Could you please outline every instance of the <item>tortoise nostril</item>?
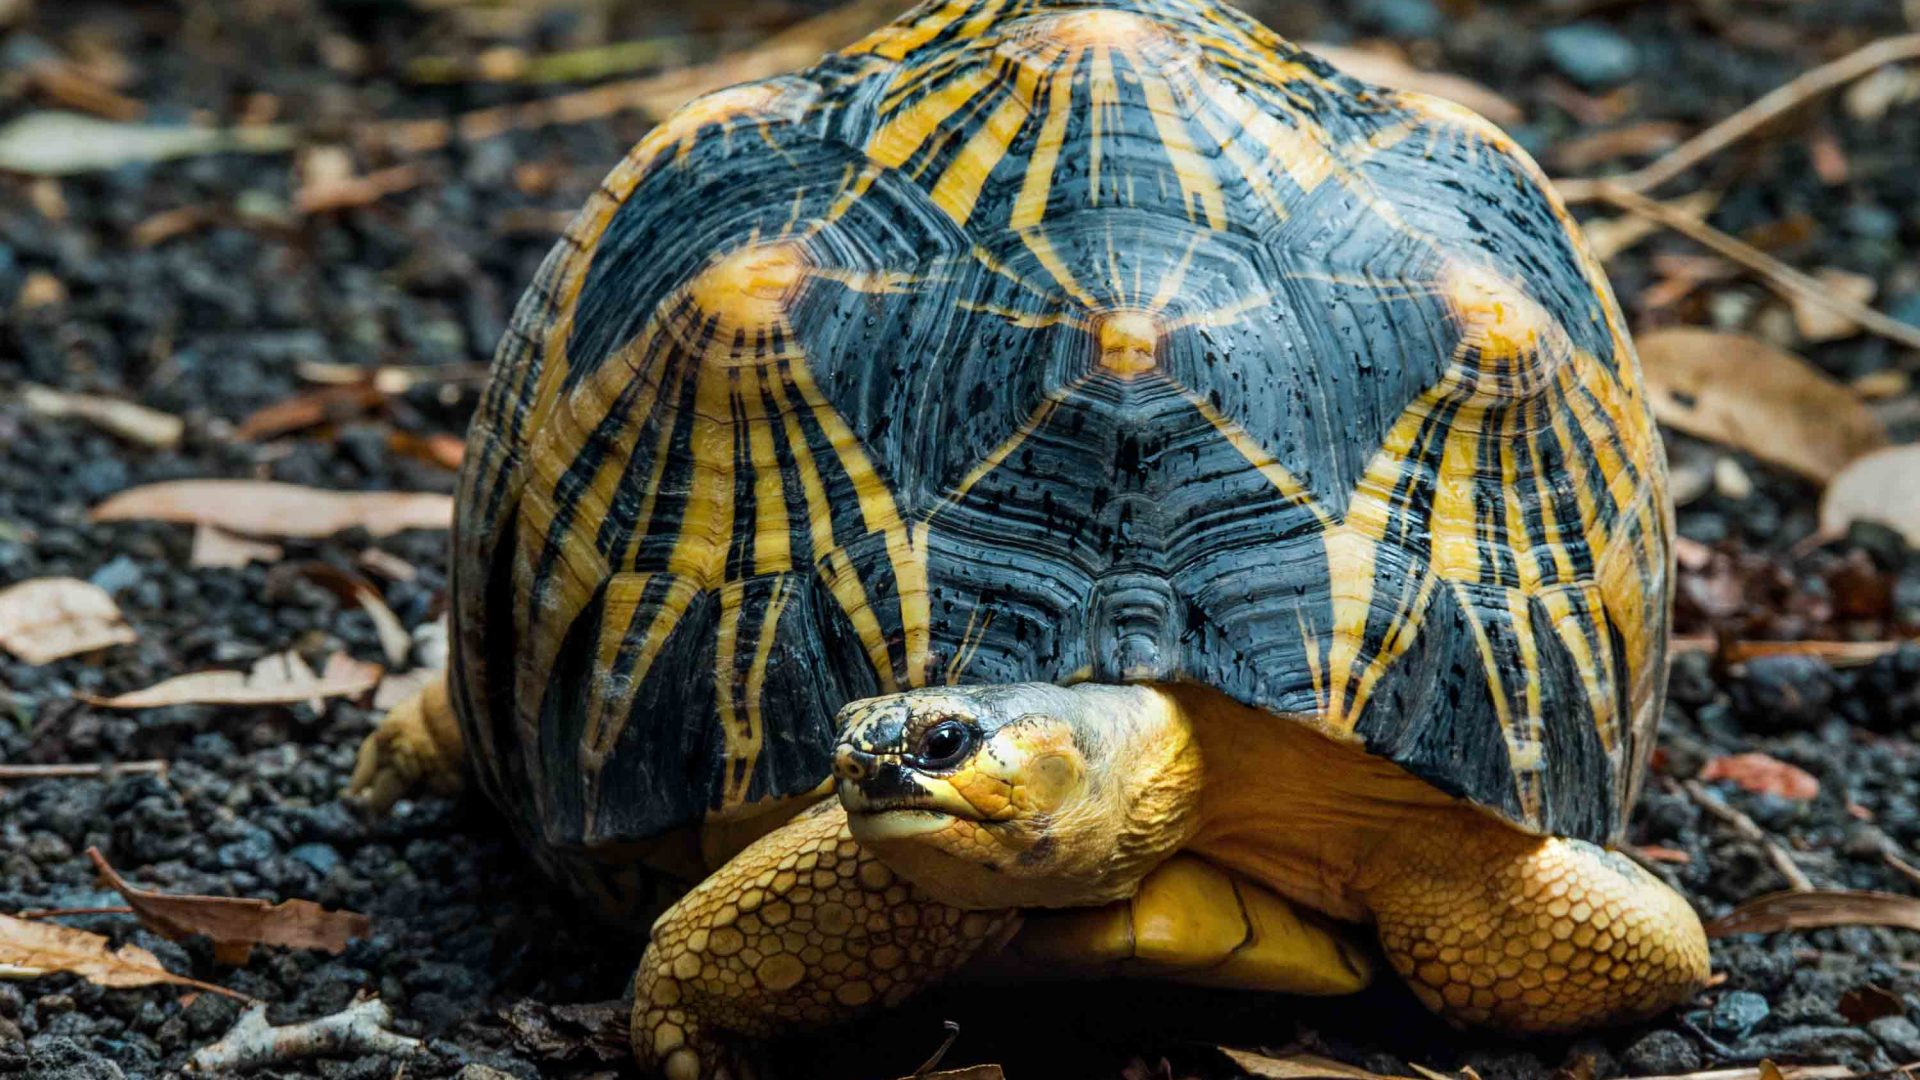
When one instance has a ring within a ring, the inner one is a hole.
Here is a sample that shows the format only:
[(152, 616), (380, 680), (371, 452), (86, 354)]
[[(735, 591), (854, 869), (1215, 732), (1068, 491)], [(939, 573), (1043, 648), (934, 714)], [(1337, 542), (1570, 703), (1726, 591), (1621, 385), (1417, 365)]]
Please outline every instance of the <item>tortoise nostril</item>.
[(872, 774), (875, 763), (874, 755), (843, 742), (836, 750), (834, 762), (836, 775), (839, 779), (854, 782), (861, 781)]

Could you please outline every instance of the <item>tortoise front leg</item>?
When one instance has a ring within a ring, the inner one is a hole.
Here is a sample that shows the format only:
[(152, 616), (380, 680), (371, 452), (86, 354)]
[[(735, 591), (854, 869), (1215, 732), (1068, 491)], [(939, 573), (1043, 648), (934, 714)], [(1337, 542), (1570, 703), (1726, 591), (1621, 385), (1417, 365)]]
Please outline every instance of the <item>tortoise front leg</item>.
[(752, 1074), (750, 1042), (786, 1031), (828, 1025), (898, 1002), (1009, 936), (1019, 924), (1017, 911), (968, 911), (931, 901), (852, 841), (842, 806), (830, 798), (744, 849), (658, 918), (636, 980), (631, 1039), (640, 1064), (673, 1080), (738, 1080)]
[(1472, 810), (1456, 809), (1436, 812), (1432, 831), (1409, 830), (1385, 844), (1370, 862), (1363, 891), (1387, 957), (1425, 1004), (1451, 1021), (1525, 1033), (1560, 1031), (1643, 1018), (1683, 1002), (1705, 985), (1709, 974), (1708, 945), (1699, 919), (1683, 897), (1625, 856), (1583, 841), (1529, 835)]
[(463, 741), (452, 707), (445, 671), (440, 673), (417, 693), (394, 706), (361, 745), (346, 794), (361, 800), (374, 810), (382, 813), (399, 799), (425, 790), (440, 794), (457, 794), (465, 785)]

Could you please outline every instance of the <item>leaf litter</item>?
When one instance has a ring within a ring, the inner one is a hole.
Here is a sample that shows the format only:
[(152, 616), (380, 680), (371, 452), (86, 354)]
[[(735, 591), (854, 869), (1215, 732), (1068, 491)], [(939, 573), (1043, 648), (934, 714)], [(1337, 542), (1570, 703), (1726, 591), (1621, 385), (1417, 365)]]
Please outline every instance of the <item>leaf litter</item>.
[(148, 928), (170, 940), (181, 941), (199, 935), (211, 940), (216, 961), (235, 966), (245, 966), (256, 944), (318, 950), (337, 956), (352, 939), (369, 937), (373, 925), (367, 916), (353, 912), (328, 910), (309, 900), (291, 899), (276, 904), (260, 899), (170, 894), (140, 889), (126, 882), (95, 847), (86, 852), (101, 880), (124, 898), (131, 909)]
[(53, 577), (29, 580), (0, 590), (0, 647), (31, 665), (42, 665), (66, 658), (133, 642), (139, 636), (126, 622), (111, 595), (99, 586), (76, 578)]
[(292, 538), (322, 538), (358, 526), (377, 538), (412, 529), (443, 530), (451, 526), (452, 496), (438, 493), (408, 492), (342, 492), (269, 481), (229, 480), (185, 480), (137, 487), (110, 497), (91, 511), (92, 521), (148, 520), (211, 525), (239, 534)]
[(1639, 337), (1637, 345), (1656, 418), (1679, 431), (1743, 451), (1822, 483), (1832, 479), (1850, 462), (1887, 444), (1887, 434), (1879, 421), (1854, 391), (1793, 355), (1751, 336), (1688, 328), (1658, 330)]
[(241, 706), (287, 705), (308, 702), (318, 709), (324, 699), (336, 697), (355, 698), (375, 688), (384, 673), (382, 666), (357, 661), (343, 653), (332, 655), (318, 675), (296, 652), (274, 654), (257, 661), (249, 671), (207, 671), (174, 677), (144, 689), (107, 697), (82, 693), (76, 696), (97, 707), (122, 710), (146, 709), (182, 705), (216, 705)]
[(49, 922), (30, 920), (0, 913), (0, 978), (35, 978), (54, 973), (70, 973), (102, 987), (123, 988), (167, 984), (186, 986), (246, 1001), (250, 999), (236, 991), (169, 972), (151, 952), (129, 943), (115, 950), (106, 936)]

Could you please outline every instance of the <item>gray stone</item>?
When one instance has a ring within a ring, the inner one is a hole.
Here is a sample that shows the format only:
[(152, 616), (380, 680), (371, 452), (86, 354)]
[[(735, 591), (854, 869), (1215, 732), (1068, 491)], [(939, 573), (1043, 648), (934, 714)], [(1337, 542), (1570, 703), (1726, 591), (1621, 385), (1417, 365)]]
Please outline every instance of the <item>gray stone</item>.
[(1632, 42), (1607, 27), (1594, 23), (1581, 22), (1548, 30), (1541, 37), (1550, 61), (1558, 72), (1584, 89), (1597, 90), (1609, 88), (1630, 79), (1638, 72), (1640, 61), (1638, 51)]

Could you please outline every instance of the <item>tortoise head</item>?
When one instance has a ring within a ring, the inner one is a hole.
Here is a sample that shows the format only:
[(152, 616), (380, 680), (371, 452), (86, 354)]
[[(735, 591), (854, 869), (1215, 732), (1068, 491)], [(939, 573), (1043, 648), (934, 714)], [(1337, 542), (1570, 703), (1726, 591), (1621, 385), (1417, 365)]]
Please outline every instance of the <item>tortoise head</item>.
[(841, 711), (834, 767), (854, 838), (939, 901), (972, 908), (1082, 906), (1129, 896), (1140, 877), (1192, 835), (1200, 776), (1197, 750), (1170, 699), (1149, 687), (1018, 685), (925, 689), (854, 702)]

